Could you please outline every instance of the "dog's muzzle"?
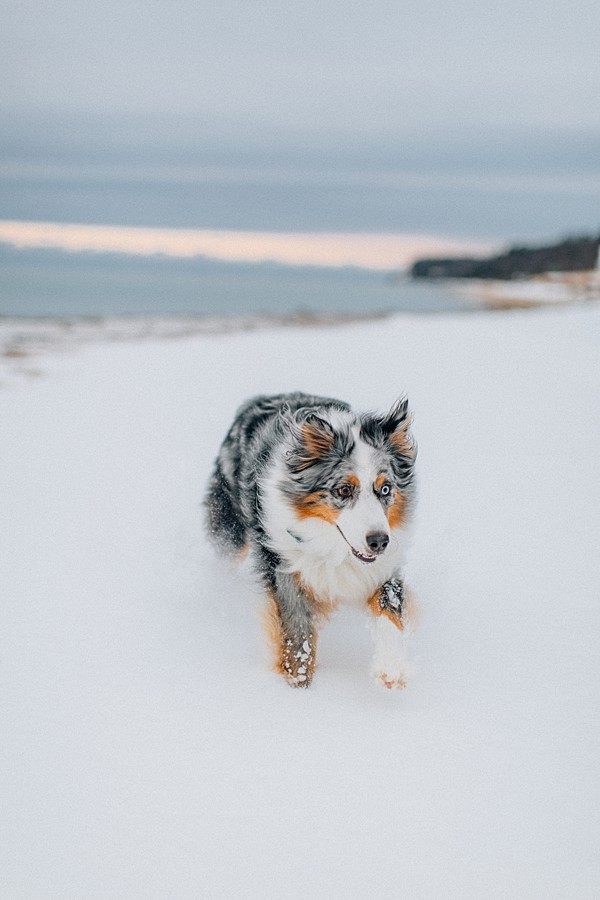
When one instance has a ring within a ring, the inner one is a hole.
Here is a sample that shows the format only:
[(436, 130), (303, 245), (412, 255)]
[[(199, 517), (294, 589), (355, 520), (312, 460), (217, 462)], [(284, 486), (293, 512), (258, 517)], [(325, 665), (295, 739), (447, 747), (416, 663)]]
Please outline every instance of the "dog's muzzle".
[(362, 553), (353, 547), (337, 524), (337, 529), (350, 549), (353, 555), (362, 562), (366, 564), (375, 562), (379, 556), (384, 552), (389, 543), (389, 536), (383, 532), (372, 532), (366, 535), (366, 544), (372, 552), (370, 554)]

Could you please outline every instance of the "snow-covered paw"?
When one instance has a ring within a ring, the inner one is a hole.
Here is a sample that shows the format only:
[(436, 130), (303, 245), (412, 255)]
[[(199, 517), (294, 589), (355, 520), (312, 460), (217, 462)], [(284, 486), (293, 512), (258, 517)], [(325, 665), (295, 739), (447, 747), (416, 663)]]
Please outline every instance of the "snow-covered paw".
[(371, 612), (375, 617), (386, 618), (391, 622), (400, 630), (404, 630), (404, 623), (402, 615), (403, 611), (404, 592), (402, 580), (396, 578), (392, 578), (381, 586), (368, 602)]
[(286, 640), (283, 649), (281, 665), (281, 670), (290, 685), (296, 687), (308, 687), (312, 680), (315, 665), (314, 648), (312, 644), (312, 634), (309, 638), (299, 643), (290, 639)]
[(375, 674), (376, 681), (379, 685), (389, 690), (400, 689), (406, 688), (407, 680), (406, 675), (402, 672), (395, 672), (391, 673), (384, 671)]
[(388, 610), (392, 612), (400, 618), (402, 613), (402, 609), (404, 597), (404, 590), (402, 581), (397, 578), (392, 578), (382, 586), (379, 599), (380, 605), (382, 610)]

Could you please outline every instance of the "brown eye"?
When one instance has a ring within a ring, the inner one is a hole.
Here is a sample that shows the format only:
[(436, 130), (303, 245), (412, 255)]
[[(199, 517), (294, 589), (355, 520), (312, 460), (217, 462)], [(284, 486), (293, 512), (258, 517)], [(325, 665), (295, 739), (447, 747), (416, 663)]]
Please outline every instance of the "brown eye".
[(345, 483), (337, 488), (336, 492), (339, 497), (343, 499), (350, 499), (353, 495), (353, 488), (351, 484)]
[(380, 491), (380, 495), (384, 497), (386, 497), (390, 495), (392, 488), (391, 484), (387, 482), (386, 482), (381, 486)]

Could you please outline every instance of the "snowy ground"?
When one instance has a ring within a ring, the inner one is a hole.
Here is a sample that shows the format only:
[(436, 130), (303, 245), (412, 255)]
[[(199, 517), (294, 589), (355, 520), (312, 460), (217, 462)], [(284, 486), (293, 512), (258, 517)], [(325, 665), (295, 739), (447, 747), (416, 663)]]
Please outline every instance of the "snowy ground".
[[(326, 329), (281, 329), (90, 345), (70, 354), (44, 352), (30, 360), (5, 358), (0, 373), (2, 441), (0, 542), (1, 653), (0, 897), (5, 898), (384, 898), (595, 898), (600, 895), (599, 684), (600, 489), (598, 475), (600, 435), (600, 307), (593, 306), (501, 314), (398, 318)], [(233, 571), (206, 546), (198, 506), (213, 457), (238, 402), (251, 393), (299, 389), (342, 396), (361, 408), (386, 407), (400, 392), (409, 392), (419, 444), (420, 508), (409, 578), (422, 603), (417, 675), (404, 692), (385, 693), (368, 680), (369, 634), (361, 618), (342, 613), (323, 631), (319, 671), (309, 692), (294, 691), (269, 672), (258, 619), (261, 592), (247, 571)]]

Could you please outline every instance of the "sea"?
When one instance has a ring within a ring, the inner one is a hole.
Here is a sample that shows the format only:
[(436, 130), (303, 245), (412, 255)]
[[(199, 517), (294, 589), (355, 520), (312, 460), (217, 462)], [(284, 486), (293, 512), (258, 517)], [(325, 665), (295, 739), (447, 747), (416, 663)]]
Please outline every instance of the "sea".
[[(169, 230), (192, 229), (244, 230), (256, 234), (286, 233), (292, 248), (296, 237), (309, 233), (336, 234), (353, 233), (434, 236), (458, 241), (465, 245), (488, 243), (494, 247), (552, 242), (566, 236), (597, 233), (600, 219), (600, 180), (594, 172), (575, 175), (504, 172), (500, 175), (383, 171), (353, 171), (301, 172), (266, 164), (249, 171), (239, 167), (113, 171), (97, 166), (10, 165), (0, 168), (0, 221), (68, 223), (76, 228), (92, 224)], [(169, 254), (132, 252), (127, 247), (70, 249), (63, 246), (19, 245), (6, 241), (0, 244), (0, 317), (215, 316), (233, 319), (246, 316), (320, 316), (373, 315), (401, 311), (428, 313), (481, 307), (474, 293), (455, 284), (413, 281), (401, 267), (371, 268), (363, 264), (321, 265), (308, 257), (293, 265), (265, 259), (230, 261), (199, 254), (191, 258)]]

